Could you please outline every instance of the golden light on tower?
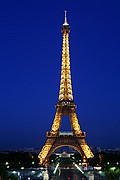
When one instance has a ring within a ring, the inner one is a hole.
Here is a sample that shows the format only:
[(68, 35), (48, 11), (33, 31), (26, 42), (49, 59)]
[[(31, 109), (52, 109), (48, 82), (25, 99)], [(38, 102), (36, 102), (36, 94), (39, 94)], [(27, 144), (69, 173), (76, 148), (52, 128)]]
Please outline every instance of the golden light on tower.
[[(73, 100), (72, 83), (71, 79), (70, 60), (69, 45), (69, 41), (70, 27), (67, 21), (66, 10), (65, 12), (65, 17), (64, 22), (62, 28), (63, 41), (62, 44), (62, 62), (61, 69), (60, 88), (59, 93), (58, 102), (56, 106), (56, 112), (51, 130), (50, 132), (47, 132), (47, 138), (44, 146), (39, 154), (40, 163), (44, 165), (48, 165), (50, 155), (57, 149), (64, 146), (69, 146), (73, 148), (81, 154), (83, 161), (83, 163), (87, 163), (87, 160), (94, 157), (93, 153), (92, 153), (90, 148), (86, 142), (85, 137), (86, 137), (86, 133), (81, 130), (76, 112), (76, 105)], [(60, 132), (60, 128), (62, 119), (63, 116), (67, 116), (70, 118), (70, 122), (72, 130), (71, 133), (66, 133)]]

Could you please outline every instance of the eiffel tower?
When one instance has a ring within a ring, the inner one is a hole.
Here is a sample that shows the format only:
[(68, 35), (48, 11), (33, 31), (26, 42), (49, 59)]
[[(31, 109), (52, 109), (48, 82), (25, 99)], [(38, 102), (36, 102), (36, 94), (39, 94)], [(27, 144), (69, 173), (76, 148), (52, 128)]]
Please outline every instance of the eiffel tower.
[[(65, 13), (65, 19), (62, 28), (63, 41), (62, 44), (62, 60), (61, 73), (60, 86), (58, 102), (56, 106), (56, 112), (52, 126), (51, 131), (46, 133), (47, 138), (45, 144), (42, 149), (38, 156), (40, 160), (40, 164), (42, 164), (46, 166), (49, 164), (49, 158), (50, 156), (55, 150), (64, 146), (68, 146), (74, 149), (79, 152), (82, 158), (83, 162), (83, 165), (87, 163), (89, 158), (93, 158), (94, 156), (86, 142), (85, 137), (86, 137), (86, 133), (81, 130), (76, 112), (76, 105), (73, 100), (72, 84), (71, 79), (70, 63), (69, 44), (69, 39), (70, 27), (67, 21), (66, 10)], [(62, 119), (63, 116), (67, 116), (70, 118), (71, 132), (60, 132), (60, 128)]]

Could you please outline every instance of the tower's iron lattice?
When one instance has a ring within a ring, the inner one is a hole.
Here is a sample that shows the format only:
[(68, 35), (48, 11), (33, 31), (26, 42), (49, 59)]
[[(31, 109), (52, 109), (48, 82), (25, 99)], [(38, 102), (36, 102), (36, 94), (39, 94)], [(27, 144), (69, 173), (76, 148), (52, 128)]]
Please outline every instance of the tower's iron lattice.
[[(83, 162), (87, 162), (87, 159), (92, 158), (94, 156), (90, 148), (86, 142), (85, 137), (86, 137), (86, 133), (81, 130), (78, 120), (76, 112), (76, 106), (73, 100), (72, 84), (71, 79), (70, 63), (69, 42), (70, 27), (67, 21), (66, 12), (65, 10), (65, 20), (63, 25), (62, 28), (63, 41), (62, 46), (62, 60), (61, 73), (60, 86), (58, 102), (56, 106), (56, 112), (51, 130), (50, 132), (47, 132), (47, 138), (44, 146), (39, 154), (40, 163), (44, 165), (48, 165), (50, 155), (57, 149), (64, 146), (69, 146), (73, 148), (81, 154), (83, 161)], [(64, 116), (68, 116), (70, 119), (71, 129), (72, 127), (71, 133), (64, 133), (60, 132), (60, 128), (63, 115)]]

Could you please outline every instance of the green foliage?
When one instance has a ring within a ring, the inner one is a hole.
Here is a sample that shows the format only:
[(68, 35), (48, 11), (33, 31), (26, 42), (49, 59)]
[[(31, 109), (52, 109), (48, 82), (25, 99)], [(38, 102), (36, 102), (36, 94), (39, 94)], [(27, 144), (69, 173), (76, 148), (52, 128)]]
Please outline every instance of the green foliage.
[(99, 153), (99, 164), (103, 167), (101, 168), (105, 171), (106, 177), (109, 179), (107, 180), (112, 180), (120, 178), (120, 165), (119, 167), (120, 163), (120, 154), (118, 153), (105, 153), (101, 152), (103, 153)]
[(115, 166), (114, 164), (114, 166), (111, 164), (107, 165), (106, 165), (104, 169), (105, 171), (106, 177), (110, 180), (114, 180), (116, 178), (120, 178), (120, 166)]

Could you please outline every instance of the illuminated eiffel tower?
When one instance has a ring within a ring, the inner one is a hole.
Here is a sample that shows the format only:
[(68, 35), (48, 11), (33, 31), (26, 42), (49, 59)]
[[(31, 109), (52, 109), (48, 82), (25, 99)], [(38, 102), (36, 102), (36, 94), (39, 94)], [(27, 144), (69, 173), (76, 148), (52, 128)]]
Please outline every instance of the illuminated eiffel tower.
[[(81, 130), (78, 120), (76, 112), (76, 105), (73, 100), (72, 84), (71, 79), (70, 64), (69, 43), (69, 39), (70, 27), (67, 21), (66, 12), (65, 10), (65, 19), (64, 23), (62, 27), (63, 40), (62, 47), (62, 60), (61, 73), (60, 86), (58, 102), (56, 106), (56, 112), (51, 131), (46, 133), (47, 137), (45, 144), (39, 154), (40, 163), (47, 166), (49, 162), (49, 158), (50, 156), (55, 150), (64, 146), (68, 146), (71, 147), (80, 153), (82, 157), (83, 163), (83, 164), (87, 163), (89, 158), (93, 158), (93, 156), (94, 156), (86, 142), (85, 137), (86, 137), (86, 133)], [(60, 128), (63, 115), (64, 116), (68, 116), (70, 119), (71, 128), (71, 132), (60, 132)]]

